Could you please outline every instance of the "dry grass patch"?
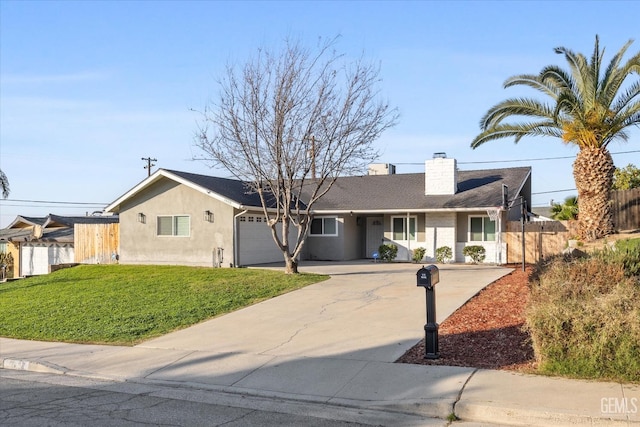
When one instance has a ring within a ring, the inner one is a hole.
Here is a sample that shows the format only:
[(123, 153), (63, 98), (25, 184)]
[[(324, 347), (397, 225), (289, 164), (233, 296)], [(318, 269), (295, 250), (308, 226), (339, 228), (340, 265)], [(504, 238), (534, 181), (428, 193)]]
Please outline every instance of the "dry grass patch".
[(531, 284), (531, 295), (526, 315), (527, 319), (526, 326), (531, 335), (533, 345), (541, 372), (551, 373), (586, 378), (592, 378), (640, 382), (640, 279), (636, 276), (630, 276), (621, 262), (606, 262), (597, 256), (575, 260), (558, 258), (539, 268)]

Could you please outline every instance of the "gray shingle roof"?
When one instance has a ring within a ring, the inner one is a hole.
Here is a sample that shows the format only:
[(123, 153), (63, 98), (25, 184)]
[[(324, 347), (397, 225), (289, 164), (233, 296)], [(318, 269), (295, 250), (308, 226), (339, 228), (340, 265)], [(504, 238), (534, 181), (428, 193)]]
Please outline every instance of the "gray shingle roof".
[[(166, 171), (185, 179), (197, 185), (234, 201), (243, 206), (262, 207), (260, 197), (257, 193), (252, 191), (247, 183), (236, 179), (222, 178), (178, 171), (165, 169)], [(273, 197), (267, 200), (269, 207), (276, 207)]]
[(502, 191), (502, 183), (509, 187), (511, 194), (520, 189), (532, 171), (530, 167), (464, 171), (458, 171), (458, 189), (455, 195), (425, 195), (425, 173), (386, 175), (370, 175), (339, 178), (329, 192), (313, 206), (316, 211), (329, 210), (351, 210), (356, 211), (379, 210), (412, 210), (416, 209), (427, 210), (483, 208), (501, 205)]
[[(338, 178), (329, 192), (314, 205), (313, 211), (322, 211), (413, 210), (436, 210), (484, 208), (501, 205), (502, 184), (508, 185), (511, 193), (520, 189), (531, 173), (531, 167), (510, 168), (464, 171), (458, 170), (458, 191), (453, 195), (425, 196), (425, 173), (382, 175), (369, 175)], [(169, 172), (245, 206), (261, 207), (259, 196), (249, 190), (247, 185), (239, 180), (202, 175), (172, 170), (166, 170)]]

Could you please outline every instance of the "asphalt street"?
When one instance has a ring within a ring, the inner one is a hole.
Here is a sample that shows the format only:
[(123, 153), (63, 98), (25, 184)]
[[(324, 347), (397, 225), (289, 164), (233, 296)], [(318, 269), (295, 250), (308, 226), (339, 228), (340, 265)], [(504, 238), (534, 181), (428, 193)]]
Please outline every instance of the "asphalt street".
[(82, 378), (21, 371), (0, 370), (0, 425), (21, 427), (62, 426), (95, 427), (114, 426), (288, 426), (333, 427), (384, 425), (423, 426), (445, 426), (444, 420), (431, 420), (421, 417), (312, 404), (218, 393), (195, 389), (187, 391), (176, 388)]

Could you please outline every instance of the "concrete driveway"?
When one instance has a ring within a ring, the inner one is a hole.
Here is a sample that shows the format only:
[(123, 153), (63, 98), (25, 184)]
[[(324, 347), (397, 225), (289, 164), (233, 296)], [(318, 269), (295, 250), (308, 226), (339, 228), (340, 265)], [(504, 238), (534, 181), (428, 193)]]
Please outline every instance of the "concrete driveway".
[[(370, 361), (393, 362), (424, 336), (423, 327), (426, 321), (425, 289), (416, 286), (416, 273), (421, 266), (417, 264), (358, 262), (306, 263), (301, 265), (300, 271), (332, 275), (330, 279), (171, 334), (144, 343), (137, 347), (213, 352), (236, 356), (243, 355), (255, 357), (326, 357)], [(441, 322), (460, 306), (488, 284), (512, 270), (494, 266), (440, 265), (440, 283), (436, 285), (437, 321)]]

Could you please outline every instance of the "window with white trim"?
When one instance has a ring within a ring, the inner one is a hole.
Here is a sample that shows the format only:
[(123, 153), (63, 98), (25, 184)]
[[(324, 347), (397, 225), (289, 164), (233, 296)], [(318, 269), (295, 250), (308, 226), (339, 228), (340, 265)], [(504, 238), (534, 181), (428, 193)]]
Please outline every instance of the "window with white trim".
[(310, 228), (310, 235), (315, 236), (338, 236), (337, 217), (317, 217), (312, 220)]
[(175, 236), (188, 237), (190, 234), (190, 217), (187, 215), (176, 215), (172, 216), (157, 216), (157, 236)]
[[(406, 240), (416, 241), (417, 239), (416, 226), (417, 220), (415, 216), (408, 217), (404, 216), (399, 216), (395, 217), (391, 217), (392, 235), (392, 239), (395, 241), (408, 241)], [(409, 226), (407, 229), (407, 218)]]
[(496, 241), (496, 221), (492, 221), (488, 216), (469, 216), (469, 241), (479, 241), (477, 242), (486, 241)]

